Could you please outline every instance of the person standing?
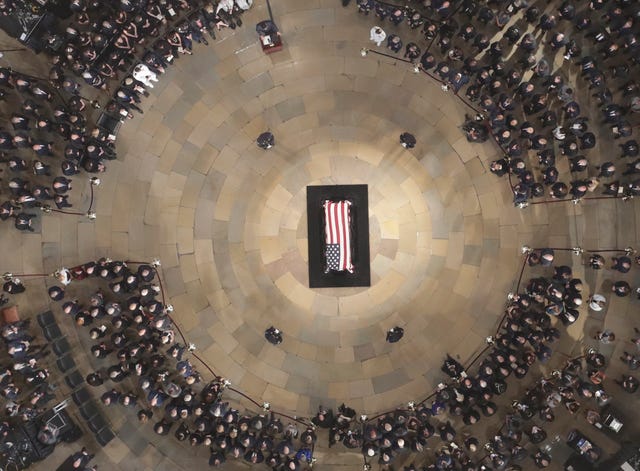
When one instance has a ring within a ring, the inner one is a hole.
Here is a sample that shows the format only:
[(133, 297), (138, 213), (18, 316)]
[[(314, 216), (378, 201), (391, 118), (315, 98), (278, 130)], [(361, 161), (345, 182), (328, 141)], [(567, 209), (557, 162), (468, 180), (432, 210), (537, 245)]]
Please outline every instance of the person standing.
[[(80, 451), (75, 453), (68, 458), (63, 465), (68, 462), (70, 462), (72, 469), (83, 469), (88, 466), (89, 462), (93, 459), (94, 455), (88, 453), (87, 449), (84, 446)], [(63, 466), (58, 469), (68, 469)]]
[(378, 26), (374, 26), (370, 31), (370, 40), (376, 43), (376, 46), (381, 46), (382, 42), (386, 39), (386, 34), (384, 30)]
[(613, 381), (622, 387), (624, 391), (631, 394), (635, 393), (638, 389), (640, 385), (640, 381), (633, 376), (629, 375), (623, 375), (621, 380), (615, 380)]
[(265, 150), (272, 148), (275, 144), (275, 138), (273, 134), (267, 131), (260, 134), (257, 139), (257, 146)]
[(405, 132), (400, 135), (400, 142), (403, 147), (407, 149), (410, 149), (415, 147), (416, 143), (416, 138), (411, 133)]
[(603, 295), (596, 293), (589, 298), (589, 308), (594, 311), (598, 312), (602, 310), (606, 302), (606, 298)]
[(602, 331), (598, 331), (594, 337), (594, 338), (604, 344), (608, 344), (613, 342), (615, 340), (615, 336), (614, 332), (608, 329), (606, 329)]
[(386, 341), (390, 343), (395, 343), (399, 341), (403, 336), (404, 334), (404, 330), (402, 327), (396, 326), (387, 331), (386, 337)]
[(150, 70), (144, 63), (139, 63), (133, 70), (132, 75), (134, 79), (140, 82), (147, 87), (153, 88), (154, 86), (153, 82), (158, 82), (158, 79), (156, 73)]
[(282, 332), (278, 329), (273, 326), (272, 326), (267, 329), (266, 329), (264, 334), (266, 339), (272, 344), (274, 345), (278, 345), (283, 342)]

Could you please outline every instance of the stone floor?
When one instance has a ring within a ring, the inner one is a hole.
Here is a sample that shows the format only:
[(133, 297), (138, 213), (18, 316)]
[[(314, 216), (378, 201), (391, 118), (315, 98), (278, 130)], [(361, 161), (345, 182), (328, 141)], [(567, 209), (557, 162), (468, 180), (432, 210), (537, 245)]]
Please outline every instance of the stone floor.
[[(39, 232), (22, 236), (6, 225), (2, 225), (3, 272), (46, 272), (102, 256), (133, 260), (161, 259), (165, 285), (180, 328), (218, 374), (228, 378), (237, 389), (288, 414), (309, 417), (320, 403), (332, 407), (344, 402), (364, 413), (380, 412), (425, 397), (441, 379), (439, 366), (446, 351), (468, 361), (484, 347), (484, 338), (494, 331), (521, 264), (520, 246), (604, 248), (638, 246), (640, 205), (618, 201), (542, 205), (514, 209), (508, 183), (488, 173), (488, 163), (498, 155), (495, 145), (469, 145), (459, 130), (466, 108), (424, 75), (416, 75), (408, 64), (373, 55), (360, 56), (373, 20), (341, 8), (336, 0), (280, 0), (273, 7), (284, 37), (284, 51), (268, 56), (262, 53), (250, 26), (268, 15), (261, 1), (245, 17), (246, 28), (221, 32), (219, 40), (177, 61), (144, 102), (144, 114), (125, 124), (118, 139), (119, 160), (112, 162), (97, 191), (96, 222), (45, 215)], [(307, 280), (306, 185), (364, 183), (369, 185), (372, 284), (370, 288), (309, 289)], [(184, 450), (172, 440), (160, 440), (133, 420), (133, 416), (115, 408), (108, 412), (119, 437), (96, 456), (101, 469), (148, 470), (203, 468), (208, 450)], [(570, 338), (561, 344), (562, 359), (575, 354), (602, 323), (622, 334), (637, 315), (637, 303), (614, 299), (604, 319), (584, 319), (569, 329)], [(319, 450), (318, 469), (361, 469), (360, 455)], [(276, 147), (265, 152), (254, 145), (256, 136), (267, 129), (276, 135)], [(284, 343), (276, 347), (265, 342), (262, 333), (271, 324), (284, 331)], [(35, 313), (47, 307), (43, 297), (17, 298), (21, 308)], [(385, 331), (396, 324), (405, 328), (405, 339), (392, 346), (384, 342)], [(595, 292), (611, 280), (606, 273), (597, 278), (575, 269)], [(398, 135), (405, 130), (417, 135), (418, 145), (409, 151), (398, 145)], [(60, 463), (70, 450), (59, 447), (50, 462)]]

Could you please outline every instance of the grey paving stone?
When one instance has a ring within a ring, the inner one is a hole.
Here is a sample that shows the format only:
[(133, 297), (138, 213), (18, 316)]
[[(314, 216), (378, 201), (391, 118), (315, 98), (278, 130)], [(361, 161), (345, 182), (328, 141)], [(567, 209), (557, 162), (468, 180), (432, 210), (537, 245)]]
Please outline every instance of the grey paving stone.
[(372, 377), (372, 382), (375, 394), (381, 394), (394, 389), (408, 382), (410, 378), (403, 369), (398, 369), (389, 373)]

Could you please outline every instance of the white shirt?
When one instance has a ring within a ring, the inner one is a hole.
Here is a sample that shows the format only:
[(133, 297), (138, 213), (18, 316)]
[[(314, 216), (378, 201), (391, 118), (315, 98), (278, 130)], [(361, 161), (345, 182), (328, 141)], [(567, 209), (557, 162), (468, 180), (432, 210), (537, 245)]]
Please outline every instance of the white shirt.
[(56, 279), (65, 286), (70, 284), (72, 280), (71, 272), (66, 268), (62, 267), (64, 268), (62, 268), (56, 272)]
[(565, 139), (567, 137), (566, 136), (561, 127), (559, 126), (553, 130), (553, 134), (556, 139), (561, 140)]
[(235, 0), (236, 5), (241, 9), (243, 10), (247, 10), (252, 6), (253, 0)]
[(377, 45), (380, 45), (386, 38), (386, 34), (383, 29), (377, 26), (374, 26), (370, 31), (370, 40), (376, 42)]
[(606, 298), (602, 295), (595, 293), (590, 299), (590, 301), (589, 308), (597, 312), (602, 310), (602, 308), (601, 304), (603, 304), (606, 302)]
[(217, 14), (220, 10), (224, 10), (228, 13), (232, 13), (234, 5), (234, 0), (220, 0), (217, 7), (216, 12)]
[(137, 65), (134, 69), (132, 73), (132, 76), (137, 80), (141, 82), (148, 80), (146, 79), (152, 75), (153, 75), (149, 68), (144, 64), (143, 65), (142, 63)]

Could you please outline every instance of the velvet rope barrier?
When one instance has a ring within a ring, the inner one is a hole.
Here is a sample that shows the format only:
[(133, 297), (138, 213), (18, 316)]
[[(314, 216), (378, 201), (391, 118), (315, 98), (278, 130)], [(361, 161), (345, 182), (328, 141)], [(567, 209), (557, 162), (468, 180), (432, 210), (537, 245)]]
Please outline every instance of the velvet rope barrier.
[[(518, 292), (520, 287), (525, 268), (530, 255), (530, 252), (524, 254), (523, 261), (519, 273), (518, 279), (516, 283), (515, 291)], [(467, 370), (473, 366), (487, 351), (493, 348), (493, 344), (488, 344), (465, 366), (465, 370)], [(413, 409), (407, 409), (398, 408), (379, 413), (374, 416), (363, 421), (364, 423), (368, 423), (386, 415), (399, 410), (402, 411), (410, 411)], [(415, 404), (417, 406), (422, 405), (438, 394), (439, 389), (437, 389)], [(507, 315), (505, 311), (505, 313), (500, 320), (494, 336), (498, 334)]]
[(576, 205), (578, 201), (598, 200), (625, 199), (613, 196), (605, 196), (585, 197), (574, 199), (570, 198), (558, 199), (550, 200), (536, 201), (529, 202), (529, 205), (543, 204), (547, 204), (565, 202), (574, 202)]
[[(152, 267), (158, 279), (163, 305), (167, 308), (166, 298), (162, 278), (158, 269), (159, 263), (151, 262), (144, 262), (127, 260), (123, 263), (134, 265), (148, 265)], [(544, 248), (527, 248), (523, 260), (515, 287), (515, 294), (519, 292), (526, 266), (532, 252)], [(379, 413), (369, 419), (363, 414), (362, 427), (368, 423), (386, 415), (397, 411), (412, 412), (416, 406), (410, 403), (411, 407), (407, 408), (397, 408)], [(241, 396), (256, 406), (270, 411), (267, 403), (262, 404), (238, 389), (225, 385), (225, 388)], [(470, 369), (487, 351), (493, 348), (494, 344), (490, 343), (477, 353), (474, 357), (464, 368), (466, 370)], [(294, 416), (272, 410), (272, 413), (289, 419), (306, 426), (316, 428), (313, 424)], [(206, 361), (192, 351), (191, 353), (213, 376), (215, 380), (219, 380), (223, 377), (216, 374)], [(621, 249), (586, 250), (590, 253), (607, 252), (626, 253), (635, 252), (631, 247)], [(186, 337), (179, 326), (167, 311), (166, 315), (172, 322), (185, 345), (190, 345)], [(46, 274), (26, 274), (16, 275), (5, 273), (3, 278), (8, 279), (15, 277), (46, 277), (52, 275)], [(544, 249), (550, 249), (556, 251), (568, 251), (582, 253), (586, 251), (578, 248), (545, 247)], [(439, 387), (415, 405), (422, 405), (435, 396), (440, 391)], [(506, 311), (499, 322), (494, 335), (498, 335), (507, 315)]]
[[(155, 264), (148, 262), (130, 261), (128, 260), (123, 263), (135, 265), (150, 265), (156, 274), (161, 292), (162, 302), (164, 306), (167, 306), (164, 288), (159, 270)], [(225, 386), (226, 389), (235, 393), (246, 399), (256, 406), (270, 411), (270, 408), (265, 408), (265, 404), (261, 404), (243, 392), (230, 386)], [(209, 364), (194, 352), (192, 350), (191, 355), (196, 359), (213, 375), (215, 380), (220, 380), (222, 377), (216, 373), (209, 365)], [(190, 344), (179, 326), (170, 314), (166, 313), (167, 316), (175, 327), (183, 342), (187, 346)], [(308, 422), (281, 412), (273, 411), (275, 414), (297, 422), (308, 427), (314, 426)]]
[(96, 220), (96, 215), (93, 210), (93, 206), (95, 197), (94, 192), (94, 187), (100, 185), (100, 180), (96, 177), (90, 177), (90, 199), (89, 206), (86, 212), (70, 211), (65, 211), (51, 207), (50, 205), (37, 202), (34, 205), (34, 207), (38, 208), (44, 213), (50, 213), (52, 212), (67, 215), (86, 216), (90, 220)]
[[(364, 57), (370, 52), (378, 55), (396, 60), (405, 63), (414, 64), (414, 62), (407, 59), (394, 56), (390, 54), (366, 48), (363, 48), (361, 53)], [(455, 89), (453, 95), (477, 115), (483, 115), (480, 111), (465, 100)], [(488, 126), (485, 127), (492, 137), (492, 141), (496, 144), (504, 156), (508, 159), (510, 158), (502, 146), (498, 141), (492, 129)], [(448, 85), (447, 83), (422, 68), (417, 67), (416, 71), (417, 73), (421, 72), (442, 85)], [(511, 191), (515, 196), (514, 186), (511, 177), (511, 170), (508, 173), (508, 181)], [(437, 38), (437, 34), (430, 42), (426, 50), (428, 52)], [(530, 203), (533, 204), (540, 204), (538, 203)]]

